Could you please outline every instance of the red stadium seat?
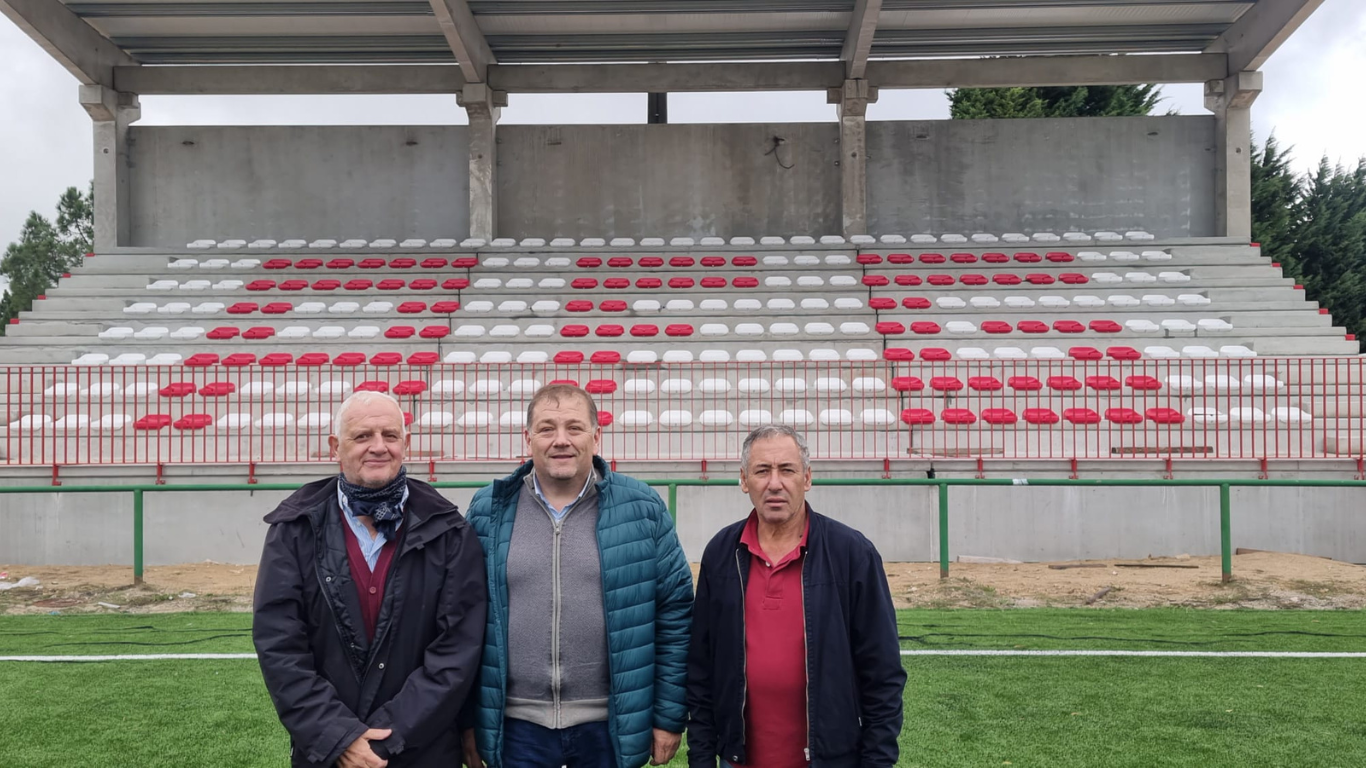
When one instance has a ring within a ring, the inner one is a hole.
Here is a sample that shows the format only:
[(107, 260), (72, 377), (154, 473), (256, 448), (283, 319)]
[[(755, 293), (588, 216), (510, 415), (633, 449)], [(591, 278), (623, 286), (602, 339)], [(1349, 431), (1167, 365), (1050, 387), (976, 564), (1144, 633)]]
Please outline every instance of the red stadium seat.
[(1046, 273), (1030, 273), (1025, 276), (1025, 280), (1033, 285), (1049, 285), (1054, 283), (1055, 279), (1053, 275)]
[(397, 308), (397, 311), (402, 314), (418, 314), (427, 311), (427, 304), (419, 301), (402, 302)]
[(603, 281), (603, 287), (607, 289), (618, 290), (630, 287), (631, 283), (629, 279), (618, 277), (608, 278)]
[(981, 328), (985, 333), (996, 334), (1007, 334), (1011, 333), (1013, 329), (1010, 323), (1002, 321), (986, 321), (981, 324)]
[(571, 288), (579, 290), (588, 290), (597, 288), (599, 284), (597, 279), (589, 277), (581, 277), (574, 279), (571, 283)]
[(565, 326), (560, 329), (560, 335), (569, 338), (574, 338), (585, 337), (589, 335), (590, 331), (589, 327), (586, 325), (571, 324)]
[(1006, 254), (993, 252), (983, 254), (982, 259), (985, 263), (999, 264), (1002, 263), (1008, 263), (1009, 259)]
[(968, 387), (975, 391), (998, 391), (1004, 388), (1000, 380), (992, 376), (975, 376), (968, 379)]
[(214, 419), (211, 415), (205, 414), (187, 414), (173, 423), (173, 427), (177, 430), (188, 431), (204, 429), (210, 426), (214, 423)]
[(403, 380), (393, 387), (393, 394), (397, 396), (412, 395), (417, 395), (427, 391), (427, 385), (425, 381), (419, 380)]
[(637, 279), (635, 284), (638, 289), (657, 289), (662, 287), (662, 279), (655, 277), (644, 277)]
[(621, 312), (627, 310), (627, 305), (625, 301), (617, 300), (604, 300), (599, 303), (598, 307), (600, 311), (607, 312)]
[(576, 262), (576, 266), (580, 268), (597, 268), (602, 266), (603, 260), (597, 257), (581, 257)]
[(621, 362), (621, 353), (614, 350), (599, 350), (592, 353), (590, 357), (590, 362), (594, 364), (604, 365), (615, 364)]
[(911, 254), (903, 253), (897, 253), (887, 255), (887, 261), (892, 264), (899, 265), (904, 265), (913, 263), (915, 259)]
[(211, 353), (195, 353), (185, 360), (184, 365), (188, 367), (207, 367), (217, 365), (220, 359), (219, 355)]
[(161, 388), (158, 393), (160, 397), (167, 398), (183, 398), (196, 392), (196, 386), (191, 382), (173, 382)]
[(700, 280), (701, 287), (711, 289), (724, 288), (729, 284), (725, 277), (712, 276), (704, 277)]
[(274, 353), (269, 353), (263, 356), (260, 361), (260, 365), (267, 367), (277, 367), (286, 366), (292, 364), (294, 360), (294, 356), (291, 353), (278, 352)]
[(1131, 347), (1123, 346), (1113, 346), (1107, 348), (1106, 353), (1107, 357), (1118, 360), (1136, 360), (1141, 358), (1141, 353), (1137, 350)]
[(673, 268), (685, 268), (695, 266), (695, 259), (689, 256), (674, 256), (669, 259), (669, 266)]
[(917, 321), (911, 323), (910, 328), (913, 333), (924, 335), (931, 335), (940, 333), (941, 329), (938, 323), (931, 321)]
[(333, 365), (345, 367), (353, 367), (365, 364), (366, 360), (364, 353), (351, 352), (336, 355), (333, 361)]
[(1110, 320), (1098, 319), (1090, 322), (1089, 327), (1093, 332), (1104, 333), (1117, 333), (1123, 331), (1123, 326), (1116, 321)]
[(932, 307), (932, 304), (928, 298), (920, 297), (907, 297), (902, 300), (902, 306), (907, 309), (928, 309)]
[(857, 254), (855, 261), (859, 264), (867, 266), (870, 265), (877, 265), (882, 263), (883, 259), (881, 255), (868, 253)]
[(1062, 333), (1080, 333), (1086, 329), (1080, 322), (1072, 320), (1060, 320), (1054, 322), (1052, 327), (1056, 331)]
[(420, 265), (423, 269), (444, 269), (449, 263), (447, 259), (440, 257), (430, 257), (424, 259)]
[(276, 281), (267, 279), (258, 279), (250, 282), (245, 285), (246, 290), (255, 292), (264, 291), (268, 291), (274, 289), (277, 285)]
[(341, 281), (334, 279), (321, 279), (314, 282), (311, 287), (314, 291), (331, 291), (336, 290), (341, 287)]
[(337, 258), (331, 260), (326, 263), (326, 267), (329, 269), (348, 269), (354, 266), (355, 262), (351, 259), (347, 258)]
[(726, 258), (719, 256), (708, 256), (700, 258), (700, 264), (704, 267), (713, 268), (726, 266)]
[(242, 338), (248, 340), (261, 340), (270, 338), (276, 335), (275, 328), (268, 326), (256, 326), (247, 329), (242, 335)]
[(431, 290), (437, 288), (437, 281), (430, 278), (420, 278), (412, 280), (409, 284), (409, 288), (412, 290)]
[(470, 286), (470, 280), (466, 278), (450, 278), (442, 282), (441, 287), (445, 290), (464, 290)]
[(944, 256), (938, 253), (922, 253), (919, 258), (920, 262), (923, 264), (943, 264), (946, 260)]
[(901, 421), (909, 425), (926, 425), (935, 423), (935, 416), (933, 412), (927, 409), (915, 408), (909, 408), (903, 410), (901, 414)]
[(330, 357), (325, 353), (313, 352), (303, 354), (299, 356), (296, 362), (297, 366), (306, 367), (320, 366), (328, 364)]
[(932, 362), (947, 361), (953, 359), (951, 354), (947, 349), (930, 347), (921, 349), (920, 356), (921, 360), (927, 362)]
[(359, 383), (355, 387), (355, 391), (358, 392), (368, 391), (373, 392), (388, 392), (390, 388), (387, 381), (379, 380), (370, 380)]
[(215, 328), (207, 333), (207, 338), (215, 340), (228, 340), (236, 338), (241, 334), (241, 330), (235, 327), (224, 326)]
[(890, 281), (885, 275), (864, 275), (861, 280), (862, 284), (869, 287), (881, 287), (889, 285)]
[(285, 314), (293, 310), (293, 305), (287, 302), (272, 302), (263, 307), (261, 311), (265, 314), (270, 314), (274, 315)]
[(1104, 375), (1098, 375), (1096, 376), (1087, 376), (1085, 382), (1087, 387), (1099, 391), (1110, 391), (1119, 390), (1121, 386), (1119, 381), (1113, 377)]
[(950, 275), (940, 274), (930, 275), (927, 280), (930, 285), (939, 286), (945, 286), (954, 285), (956, 281), (954, 277)]
[(288, 259), (280, 258), (268, 259), (262, 266), (265, 270), (276, 270), (287, 269), (291, 267), (293, 263)]
[(478, 258), (474, 256), (468, 256), (466, 257), (456, 257), (451, 260), (450, 266), (459, 269), (468, 269), (478, 267)]
[(737, 288), (754, 288), (758, 286), (760, 281), (755, 277), (736, 277), (731, 282), (732, 287)]
[(647, 268), (656, 268), (664, 266), (664, 260), (660, 257), (648, 256), (646, 257), (641, 257), (638, 262), (639, 266)]
[(393, 258), (389, 263), (389, 267), (392, 269), (409, 269), (414, 268), (417, 264), (415, 259), (408, 257)]
[(1132, 375), (1125, 378), (1125, 384), (1132, 389), (1143, 391), (1156, 391), (1162, 389), (1163, 385), (1161, 381), (1154, 377), (1145, 375)]
[(897, 274), (894, 279), (896, 285), (905, 287), (918, 286), (922, 284), (922, 278), (914, 274)]
[(171, 425), (173, 421), (172, 416), (168, 414), (148, 414), (134, 422), (134, 429), (140, 431), (158, 431)]
[(905, 348), (898, 348), (892, 347), (884, 349), (883, 356), (884, 360), (897, 362), (902, 361), (913, 361), (916, 357), (912, 350)]
[(638, 324), (632, 326), (630, 330), (630, 335), (634, 337), (652, 337), (658, 335), (659, 331), (658, 326), (651, 324)]
[(301, 279), (292, 279), (283, 281), (279, 285), (279, 290), (286, 291), (301, 291), (308, 287), (308, 281)]
[(931, 389), (942, 392), (953, 391), (959, 391), (963, 389), (963, 382), (956, 377), (950, 376), (941, 376), (931, 378), (930, 385)]
[(615, 256), (617, 257), (612, 257), (607, 260), (607, 266), (614, 268), (626, 268), (634, 265), (634, 261), (631, 257), (621, 256)]
[(450, 328), (446, 326), (434, 325), (422, 328), (419, 334), (419, 338), (430, 339), (439, 339), (447, 337), (450, 333)]
[(578, 364), (583, 362), (584, 356), (582, 352), (569, 350), (565, 350), (556, 353), (553, 358), (553, 362), (557, 364)]
[(1103, 356), (1098, 349), (1084, 346), (1069, 347), (1068, 356), (1076, 360), (1091, 361), (1103, 359)]
[(1065, 252), (1049, 252), (1045, 255), (1048, 261), (1056, 263), (1068, 263), (1074, 261), (1074, 258), (1072, 254)]
[(1020, 263), (1038, 263), (1042, 261), (1042, 257), (1038, 253), (1032, 252), (1017, 252), (1014, 256), (1015, 260)]
[(988, 278), (984, 275), (972, 273), (961, 275), (960, 282), (965, 285), (979, 286), (988, 284)]
[(752, 256), (737, 256), (732, 258), (731, 263), (733, 266), (740, 267), (752, 267), (757, 265), (758, 261), (756, 257)]
[(1047, 324), (1041, 321), (1033, 320), (1020, 321), (1017, 325), (1017, 329), (1021, 332), (1026, 333), (1046, 333), (1049, 329)]
[(890, 384), (893, 390), (899, 392), (922, 391), (924, 388), (924, 383), (920, 378), (909, 376), (892, 377)]
[(961, 408), (948, 408), (941, 411), (941, 418), (946, 424), (955, 425), (969, 425), (975, 423), (977, 419), (976, 415), (970, 410)]
[(385, 338), (392, 339), (405, 339), (410, 338), (416, 334), (416, 329), (412, 326), (395, 326), (387, 329), (383, 334)]
[(598, 423), (600, 427), (608, 427), (613, 424), (614, 418), (612, 413), (601, 409), (598, 413)]
[(969, 253), (955, 253), (950, 255), (950, 259), (953, 263), (960, 264), (969, 264), (976, 263), (978, 259), (976, 255)]
[(226, 309), (227, 314), (236, 315), (245, 315), (255, 313), (259, 308), (258, 304), (247, 302), (239, 302), (230, 306)]
[(1012, 410), (1004, 408), (990, 408), (982, 410), (981, 415), (983, 421), (992, 425), (1002, 426), (1015, 424), (1018, 420), (1016, 415)]
[(594, 379), (588, 381), (585, 386), (585, 391), (591, 394), (598, 395), (611, 394), (616, 392), (618, 386), (616, 380), (606, 379)]
[(604, 324), (597, 326), (594, 332), (596, 336), (609, 338), (622, 336), (625, 332), (624, 326), (617, 324)]
[(665, 335), (673, 337), (683, 337), (692, 336), (694, 332), (694, 327), (689, 324), (671, 324), (665, 327)]
[(690, 277), (685, 277), (680, 276), (670, 278), (668, 282), (669, 289), (688, 289), (694, 287), (695, 283), (694, 279)]
[(380, 366), (388, 366), (397, 365), (402, 362), (402, 357), (401, 353), (395, 352), (382, 352), (372, 356), (369, 361), (369, 365)]
[(1036, 377), (1030, 376), (1013, 376), (1008, 379), (1008, 385), (1013, 389), (1023, 391), (1037, 391), (1041, 390), (1043, 385)]
[(1059, 275), (1059, 280), (1065, 284), (1075, 285), (1086, 284), (1089, 282), (1089, 278), (1085, 275), (1077, 273), (1063, 273)]
[(362, 269), (379, 269), (385, 267), (385, 261), (381, 258), (364, 258), (356, 265)]
[(906, 327), (902, 324), (898, 322), (885, 321), (875, 323), (875, 329), (877, 333), (885, 335), (899, 335), (906, 332)]
[(440, 301), (432, 304), (431, 309), (434, 313), (449, 314), (456, 312), (460, 309), (460, 302), (456, 301)]
[(589, 300), (570, 300), (564, 306), (565, 310), (569, 312), (591, 312), (594, 308), (594, 303)]
[(1168, 425), (1175, 424), (1180, 424), (1184, 422), (1184, 416), (1180, 411), (1169, 408), (1150, 408), (1145, 411), (1145, 415), (1148, 420), (1158, 424)]
[(1082, 383), (1072, 376), (1059, 375), (1057, 376), (1049, 376), (1047, 379), (1047, 385), (1050, 389), (1062, 391), (1076, 391), (1082, 388)]
[(407, 357), (407, 364), (411, 366), (434, 366), (440, 359), (439, 353), (434, 352), (415, 352)]
[(1064, 410), (1063, 414), (1063, 418), (1074, 424), (1083, 425), (1092, 425), (1100, 423), (1100, 416), (1093, 410), (1089, 408), (1069, 408)]
[(323, 260), (319, 258), (304, 258), (294, 262), (294, 268), (307, 270), (308, 269), (316, 269), (323, 266)]
[(999, 285), (1005, 285), (1009, 286), (1018, 285), (1022, 282), (1021, 278), (1017, 275), (1013, 274), (998, 274), (993, 276), (992, 282)]
[(381, 280), (375, 288), (382, 291), (393, 291), (402, 290), (406, 285), (406, 281), (402, 279), (390, 278)]
[(1139, 424), (1144, 421), (1143, 415), (1132, 409), (1128, 408), (1110, 408), (1105, 411), (1105, 419), (1110, 422), (1127, 425)]
[(869, 299), (868, 304), (869, 308), (875, 310), (891, 310), (895, 309), (897, 305), (895, 299), (884, 297), (875, 297)]
[(1027, 408), (1024, 412), (1024, 418), (1027, 423), (1035, 425), (1050, 425), (1058, 423), (1060, 419), (1057, 413), (1050, 409), (1046, 408)]
[(198, 394), (202, 397), (225, 397), (235, 393), (238, 389), (234, 382), (219, 381), (208, 383), (199, 389)]

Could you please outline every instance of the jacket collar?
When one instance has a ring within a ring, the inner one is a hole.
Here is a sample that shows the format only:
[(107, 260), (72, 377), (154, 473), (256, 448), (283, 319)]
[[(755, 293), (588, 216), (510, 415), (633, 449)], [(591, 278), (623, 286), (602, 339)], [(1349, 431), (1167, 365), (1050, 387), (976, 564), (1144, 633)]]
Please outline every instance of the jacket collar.
[[(404, 509), (405, 527), (408, 531), (404, 538), (404, 547), (416, 546), (464, 524), (463, 518), (459, 516), (457, 507), (428, 484), (409, 477), (408, 482), (409, 497)], [(338, 478), (334, 476), (304, 485), (263, 519), (267, 524), (284, 523), (306, 517), (315, 529), (320, 529), (337, 497)]]
[[(491, 493), (500, 503), (505, 504), (516, 497), (521, 491), (534, 467), (534, 462), (526, 461), (507, 477), (494, 481)], [(611, 473), (607, 462), (597, 455), (593, 455), (593, 467), (599, 479), (595, 489), (600, 495), (607, 486)]]

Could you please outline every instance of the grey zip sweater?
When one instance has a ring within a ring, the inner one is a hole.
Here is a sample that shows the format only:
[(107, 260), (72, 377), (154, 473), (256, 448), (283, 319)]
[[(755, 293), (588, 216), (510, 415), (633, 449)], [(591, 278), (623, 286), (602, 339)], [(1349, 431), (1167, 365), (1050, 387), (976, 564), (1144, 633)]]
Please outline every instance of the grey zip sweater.
[(600, 559), (597, 542), (598, 501), (596, 483), (591, 481), (583, 498), (558, 522), (535, 494), (529, 473), (518, 499), (517, 514), (507, 558), (508, 607), (509, 611), (508, 652), (509, 663), (506, 717), (532, 722), (547, 728), (560, 729), (608, 719), (609, 671)]

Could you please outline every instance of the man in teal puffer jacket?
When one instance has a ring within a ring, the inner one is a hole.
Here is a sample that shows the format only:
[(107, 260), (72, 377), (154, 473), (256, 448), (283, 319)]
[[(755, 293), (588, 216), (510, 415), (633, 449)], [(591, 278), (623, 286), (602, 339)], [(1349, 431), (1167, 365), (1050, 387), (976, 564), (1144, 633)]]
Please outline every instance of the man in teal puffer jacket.
[(653, 488), (611, 470), (596, 454), (602, 440), (595, 403), (585, 391), (570, 385), (550, 385), (539, 390), (528, 406), (525, 437), (532, 461), (475, 494), (467, 515), (484, 549), (488, 571), (489, 607), (479, 679), (463, 712), (465, 764), (478, 768), (639, 768), (646, 763), (665, 764), (674, 757), (686, 723), (686, 667), (693, 593), (691, 573), (667, 509)]

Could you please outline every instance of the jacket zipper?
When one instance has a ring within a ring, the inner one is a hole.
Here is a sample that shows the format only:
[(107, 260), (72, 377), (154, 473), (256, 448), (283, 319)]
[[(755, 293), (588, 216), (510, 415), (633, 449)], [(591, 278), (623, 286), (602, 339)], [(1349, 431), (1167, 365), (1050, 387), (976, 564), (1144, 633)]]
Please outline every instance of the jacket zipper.
[[(348, 640), (348, 635), (338, 619), (337, 614), (333, 601), (333, 593), (328, 582), (324, 580), (321, 569), (315, 566), (315, 577), (321, 590), (335, 629), (339, 635), (348, 646), (348, 651), (352, 662), (350, 666), (358, 684), (362, 682), (362, 675), (357, 671), (355, 647), (355, 643)], [(321, 562), (325, 551), (326, 530), (325, 525), (314, 532), (315, 540), (315, 557)]]
[(806, 675), (806, 683), (804, 687), (806, 699), (805, 713), (806, 717), (806, 744), (804, 750), (804, 755), (807, 762), (811, 763), (811, 751), (810, 746), (811, 738), (810, 693), (810, 665), (808, 629), (806, 620), (807, 610), (807, 600), (804, 574), (805, 568), (805, 558), (803, 553), (800, 568), (799, 578), (803, 600), (803, 609), (802, 613), (803, 623), (804, 667)]
[(561, 679), (562, 675), (560, 642), (561, 626), (561, 582), (560, 565), (562, 522), (551, 515), (554, 530), (552, 553), (552, 693), (555, 728), (562, 728)]
[(738, 547), (735, 552), (737, 572), (739, 579), (741, 612), (740, 612), (742, 628), (741, 639), (741, 660), (742, 680), (741, 727), (740, 742), (742, 747), (746, 746), (745, 734), (743, 726), (747, 704), (747, 685), (748, 681), (747, 668), (747, 651), (746, 644), (747, 632), (745, 600), (746, 596), (746, 586), (741, 561), (741, 553)]

